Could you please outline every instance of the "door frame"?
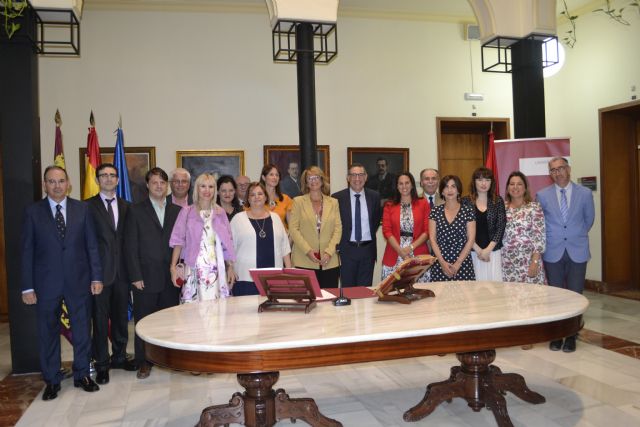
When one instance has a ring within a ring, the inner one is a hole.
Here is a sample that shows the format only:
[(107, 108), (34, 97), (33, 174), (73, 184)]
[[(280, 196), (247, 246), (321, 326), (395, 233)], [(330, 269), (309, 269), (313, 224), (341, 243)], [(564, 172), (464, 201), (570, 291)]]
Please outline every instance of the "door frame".
[[(600, 189), (601, 215), (601, 249), (602, 281), (611, 289), (617, 290), (630, 289), (640, 290), (640, 224), (636, 221), (640, 216), (640, 167), (639, 162), (640, 136), (640, 100), (638, 100), (599, 109)], [(618, 184), (622, 180), (629, 182), (628, 194), (619, 194), (620, 197), (628, 197), (630, 209), (629, 215), (630, 221), (629, 225), (630, 231), (629, 235), (631, 251), (629, 263), (631, 271), (628, 272), (628, 279), (623, 282), (614, 280), (608, 270), (609, 264), (607, 260), (608, 250), (616, 252), (616, 242), (609, 242), (607, 237), (608, 221), (614, 222), (607, 206), (606, 199), (607, 194), (615, 194), (621, 191)], [(624, 161), (630, 162), (623, 168), (611, 167), (611, 162)], [(622, 126), (611, 128), (613, 121), (624, 122)], [(627, 159), (619, 157), (619, 150), (629, 155)], [(615, 143), (626, 144), (621, 147)]]
[(483, 138), (484, 144), (484, 160), (486, 163), (486, 158), (488, 147), (488, 132), (493, 128), (495, 140), (510, 139), (511, 129), (510, 122), (510, 118), (482, 117), (436, 117), (437, 149), (438, 169), (441, 169), (442, 137), (443, 133), (469, 133), (474, 134), (483, 133), (487, 137)]

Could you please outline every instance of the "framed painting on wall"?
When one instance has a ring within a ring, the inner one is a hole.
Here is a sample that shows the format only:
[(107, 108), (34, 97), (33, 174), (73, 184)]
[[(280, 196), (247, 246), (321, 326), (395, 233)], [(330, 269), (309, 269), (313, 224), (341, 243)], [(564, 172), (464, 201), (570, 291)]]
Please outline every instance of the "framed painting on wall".
[(396, 186), (396, 178), (399, 173), (409, 170), (409, 148), (391, 148), (369, 147), (347, 147), (347, 166), (353, 163), (360, 163), (365, 167), (368, 176), (366, 187), (373, 189), (379, 192), (383, 201), (392, 197)]
[[(300, 167), (300, 149), (298, 145), (264, 145), (264, 164), (272, 163), (276, 165), (280, 171), (282, 180), (287, 176), (290, 163), (297, 163)], [(317, 145), (317, 164), (323, 171), (328, 178), (330, 178), (330, 149), (328, 145)], [(259, 179), (259, 177), (252, 177), (252, 179)], [(298, 168), (300, 174), (303, 172)]]
[[(137, 202), (145, 200), (148, 196), (148, 192), (145, 179), (146, 173), (152, 168), (156, 166), (156, 158), (155, 147), (126, 147), (124, 148), (133, 202)], [(87, 161), (86, 154), (86, 146), (79, 148), (80, 182), (81, 188), (84, 182)], [(100, 147), (101, 163), (113, 163), (114, 157), (114, 147)]]
[(244, 174), (244, 150), (180, 150), (176, 152), (176, 159), (177, 167), (181, 167), (187, 169), (191, 175), (191, 189), (193, 189), (196, 178), (203, 173), (215, 174), (219, 177), (223, 175), (229, 175), (234, 178)]

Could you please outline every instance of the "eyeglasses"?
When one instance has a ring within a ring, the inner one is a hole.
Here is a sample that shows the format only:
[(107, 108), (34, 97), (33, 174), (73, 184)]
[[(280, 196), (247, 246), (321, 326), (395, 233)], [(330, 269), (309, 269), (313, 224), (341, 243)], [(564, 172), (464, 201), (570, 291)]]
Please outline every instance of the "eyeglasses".
[(173, 180), (170, 182), (181, 185), (185, 185), (189, 183), (191, 181), (187, 180)]
[(314, 176), (308, 176), (307, 179), (308, 182), (312, 182), (321, 180), (321, 177), (316, 175), (312, 175)]
[(362, 178), (366, 177), (366, 173), (349, 173), (349, 177), (350, 176), (354, 178)]
[(549, 170), (549, 173), (552, 175), (559, 174), (557, 173), (564, 172), (567, 168), (567, 166), (559, 166), (555, 168)]
[(102, 173), (97, 176), (100, 178), (117, 178), (118, 176), (117, 174), (113, 173)]

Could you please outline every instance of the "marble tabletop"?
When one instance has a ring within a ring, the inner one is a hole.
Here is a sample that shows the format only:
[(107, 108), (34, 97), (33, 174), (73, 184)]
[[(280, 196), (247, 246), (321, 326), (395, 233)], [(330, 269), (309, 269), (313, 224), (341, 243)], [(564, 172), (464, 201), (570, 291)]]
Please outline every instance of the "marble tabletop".
[(335, 307), (329, 302), (320, 302), (310, 313), (296, 312), (258, 312), (258, 305), (266, 298), (259, 296), (238, 297), (177, 306), (157, 312), (142, 319), (136, 326), (136, 333), (146, 342), (170, 349), (211, 352), (241, 352), (286, 349), (446, 334), (545, 323), (579, 316), (587, 310), (588, 300), (580, 294), (550, 286), (476, 281), (431, 283), (420, 286), (433, 290), (436, 297), (415, 301), (410, 305), (377, 302), (377, 298), (353, 299), (351, 306)]

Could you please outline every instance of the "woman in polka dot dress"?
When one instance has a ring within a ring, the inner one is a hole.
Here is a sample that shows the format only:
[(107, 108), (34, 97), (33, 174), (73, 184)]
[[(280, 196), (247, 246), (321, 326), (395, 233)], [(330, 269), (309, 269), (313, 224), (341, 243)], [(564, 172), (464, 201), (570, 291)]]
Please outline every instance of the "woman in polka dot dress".
[(438, 261), (431, 269), (431, 281), (475, 281), (475, 274), (470, 254), (475, 238), (476, 225), (475, 220), (475, 214), (472, 207), (467, 204), (461, 204), (461, 191), (462, 185), (459, 177), (452, 175), (446, 175), (440, 182), (439, 191), (445, 203), (431, 210), (429, 225), (430, 242), (434, 253)]

